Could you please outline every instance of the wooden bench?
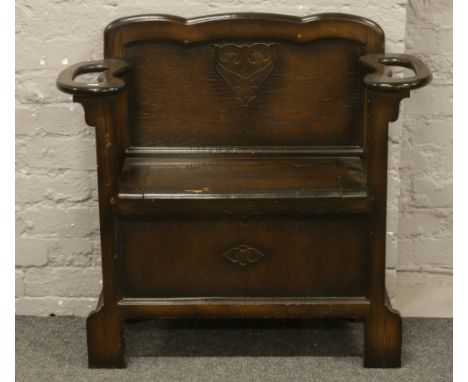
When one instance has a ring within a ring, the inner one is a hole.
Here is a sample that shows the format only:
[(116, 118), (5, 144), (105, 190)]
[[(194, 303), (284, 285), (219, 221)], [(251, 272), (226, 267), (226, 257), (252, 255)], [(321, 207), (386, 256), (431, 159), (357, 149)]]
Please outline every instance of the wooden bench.
[[(401, 358), (401, 317), (390, 307), (385, 290), (385, 256), (388, 123), (397, 119), (400, 101), (432, 79), (429, 69), (418, 59), (404, 54), (384, 54), (384, 32), (373, 21), (345, 14), (321, 14), (303, 18), (269, 14), (226, 14), (190, 19), (161, 15), (144, 15), (115, 20), (104, 30), (105, 60), (80, 63), (62, 71), (56, 85), (83, 105), (87, 124), (96, 127), (100, 224), (101, 230), (103, 289), (97, 308), (87, 320), (89, 367), (126, 367), (123, 328), (124, 319), (171, 317), (352, 317), (365, 320), (365, 367), (399, 367)], [(414, 74), (402, 79), (391, 75), (393, 66), (410, 68)], [(98, 81), (82, 82), (75, 78), (85, 73), (100, 73)]]

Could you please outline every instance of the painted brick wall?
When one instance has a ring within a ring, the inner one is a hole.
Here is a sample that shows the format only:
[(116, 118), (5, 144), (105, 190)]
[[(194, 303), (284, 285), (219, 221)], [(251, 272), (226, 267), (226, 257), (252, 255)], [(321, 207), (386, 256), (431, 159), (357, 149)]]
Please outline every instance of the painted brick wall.
[(452, 104), (452, 0), (410, 0), (407, 9), (407, 22), (405, 43), (407, 52), (421, 57), (431, 68), (434, 78), (430, 85), (420, 90), (404, 103), (403, 126), (401, 145), (400, 174), (401, 186), (399, 210), (400, 214), (398, 240), (399, 253), (397, 267), (397, 301), (403, 314), (410, 312), (419, 315), (445, 315), (451, 312), (452, 280)]
[[(18, 314), (70, 314), (85, 315), (94, 307), (101, 283), (95, 161), (94, 130), (84, 125), (82, 106), (71, 103), (71, 98), (55, 89), (56, 75), (68, 64), (102, 57), (102, 30), (106, 24), (118, 17), (151, 12), (175, 14), (187, 17), (213, 13), (254, 11), (304, 15), (322, 12), (344, 12), (368, 17), (379, 23), (386, 32), (388, 52), (402, 52), (405, 48), (405, 35), (411, 30), (406, 25), (407, 4), (405, 0), (379, 1), (375, 0), (349, 1), (328, 0), (308, 1), (279, 0), (261, 1), (228, 0), (206, 1), (197, 0), (173, 1), (160, 1), (155, 5), (145, 0), (121, 1), (84, 0), (79, 2), (56, 0), (17, 0), (16, 43), (16, 135), (17, 139), (16, 166), (17, 247), (16, 252), (16, 308)], [(391, 126), (390, 138), (387, 281), (393, 296), (396, 289), (396, 269), (403, 270), (404, 262), (398, 258), (399, 245), (405, 246), (410, 241), (415, 249), (417, 241), (407, 240), (411, 235), (400, 235), (399, 226), (405, 227), (406, 220), (399, 218), (399, 210), (402, 206), (406, 216), (417, 218), (418, 207), (411, 205), (407, 190), (409, 183), (424, 187), (424, 177), (414, 183), (413, 174), (403, 164), (401, 153), (407, 158), (412, 149), (417, 150), (411, 155), (417, 155), (418, 145), (402, 151), (403, 134), (409, 133), (409, 120), (417, 118), (417, 113), (404, 119), (407, 123), (397, 122)], [(429, 110), (439, 110), (441, 106), (429, 91), (415, 95), (412, 107), (421, 112), (429, 102)], [(423, 144), (429, 152), (432, 130), (421, 130)], [(431, 206), (434, 198), (439, 198), (438, 188), (426, 196), (432, 199), (421, 202)], [(451, 89), (440, 85), (439, 96), (450, 98)], [(400, 204), (402, 194), (409, 204)], [(439, 148), (446, 156), (447, 145)], [(426, 215), (420, 223), (426, 227)], [(425, 41), (425, 33), (420, 33), (420, 38)], [(442, 26), (448, 20), (440, 20)], [(405, 174), (401, 183), (401, 171)], [(450, 114), (447, 106), (444, 113)], [(414, 26), (419, 22), (416, 16)]]

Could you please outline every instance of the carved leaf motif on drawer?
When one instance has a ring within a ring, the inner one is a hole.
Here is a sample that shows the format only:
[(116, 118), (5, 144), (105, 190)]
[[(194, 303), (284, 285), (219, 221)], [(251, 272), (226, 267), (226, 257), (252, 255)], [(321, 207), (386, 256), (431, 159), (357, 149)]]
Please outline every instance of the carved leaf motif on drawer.
[(266, 256), (266, 255), (257, 249), (249, 246), (245, 244), (240, 245), (232, 248), (222, 254), (222, 256), (232, 262), (241, 266), (245, 266), (256, 262), (260, 260)]

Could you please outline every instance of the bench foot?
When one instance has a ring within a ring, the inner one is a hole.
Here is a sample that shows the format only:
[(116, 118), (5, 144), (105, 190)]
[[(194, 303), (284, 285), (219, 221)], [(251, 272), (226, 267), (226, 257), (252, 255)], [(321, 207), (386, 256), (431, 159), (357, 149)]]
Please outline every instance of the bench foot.
[(368, 368), (396, 368), (401, 367), (402, 328), (402, 322), (400, 314), (397, 311), (386, 305), (371, 308), (370, 316), (365, 320), (365, 343), (364, 366)]
[(123, 335), (123, 323), (117, 313), (112, 311), (104, 306), (98, 304), (98, 307), (88, 316), (86, 324), (87, 330), (88, 358), (88, 364), (89, 368), (126, 368), (126, 364), (125, 347)]

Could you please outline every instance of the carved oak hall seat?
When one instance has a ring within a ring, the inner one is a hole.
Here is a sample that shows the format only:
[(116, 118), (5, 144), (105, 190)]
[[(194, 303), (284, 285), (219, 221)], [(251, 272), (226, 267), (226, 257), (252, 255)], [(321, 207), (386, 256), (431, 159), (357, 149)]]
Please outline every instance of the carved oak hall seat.
[[(104, 31), (105, 59), (72, 65), (61, 73), (56, 84), (62, 91), (73, 94), (75, 102), (83, 103), (87, 125), (96, 126), (99, 200), (102, 254), (103, 290), (96, 310), (87, 319), (89, 367), (126, 367), (123, 330), (124, 319), (167, 317), (353, 317), (365, 320), (365, 367), (399, 367), (401, 355), (401, 317), (387, 303), (385, 287), (385, 255), (388, 122), (397, 120), (400, 100), (431, 80), (430, 70), (418, 59), (404, 54), (384, 54), (384, 32), (371, 20), (343, 14), (321, 14), (303, 18), (269, 14), (226, 14), (190, 19), (161, 15), (134, 16), (113, 21)], [(414, 74), (404, 78), (391, 77), (391, 66), (409, 67)], [(100, 73), (98, 81), (84, 83), (75, 77), (88, 72)]]

